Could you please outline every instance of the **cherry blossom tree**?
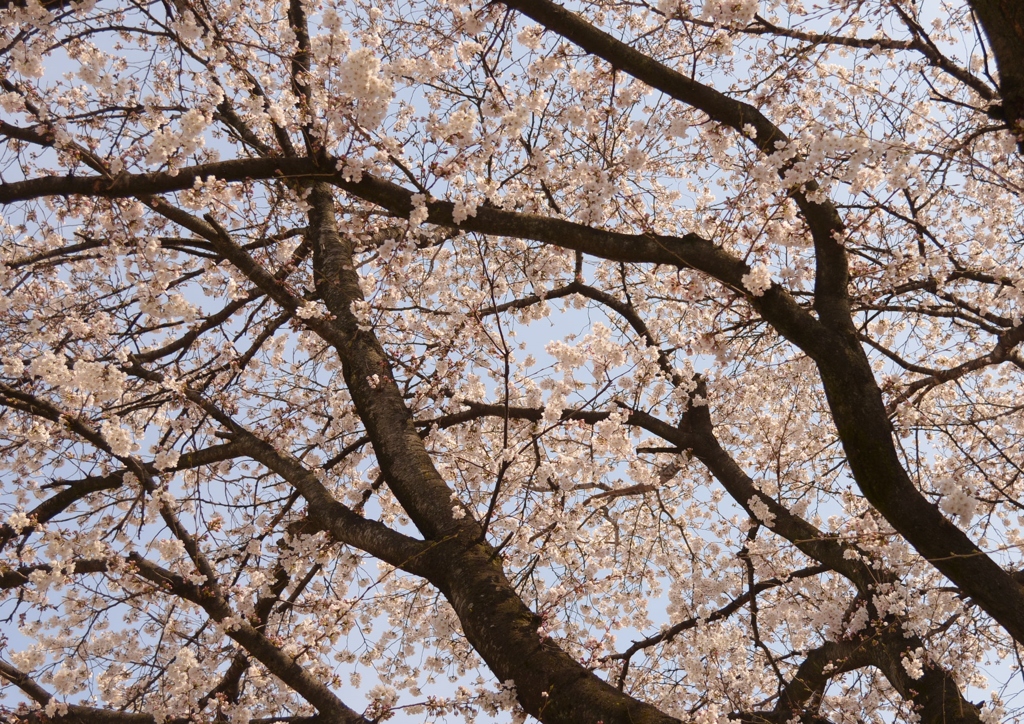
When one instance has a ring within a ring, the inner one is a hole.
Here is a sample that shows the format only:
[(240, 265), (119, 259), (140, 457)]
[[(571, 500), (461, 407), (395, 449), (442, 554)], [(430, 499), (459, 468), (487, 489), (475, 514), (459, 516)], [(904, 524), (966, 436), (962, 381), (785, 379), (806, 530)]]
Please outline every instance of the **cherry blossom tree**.
[(473, 4), (443, 0), (9, 0), (0, 13), (0, 362), (0, 679), (3, 722), (246, 722), (344, 723), (539, 720), (545, 724), (667, 724), (671, 722), (995, 722), (1018, 713), (1024, 624), (1024, 356), (1024, 4), (1009, 0), (840, 0), (820, 6), (798, 0), (500, 1)]

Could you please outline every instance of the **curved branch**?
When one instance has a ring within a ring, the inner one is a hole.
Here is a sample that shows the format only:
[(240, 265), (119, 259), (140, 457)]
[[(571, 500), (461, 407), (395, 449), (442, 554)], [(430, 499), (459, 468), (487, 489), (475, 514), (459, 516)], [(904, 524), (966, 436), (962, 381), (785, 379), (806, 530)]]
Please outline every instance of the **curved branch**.
[(623, 665), (618, 678), (618, 687), (622, 688), (627, 674), (631, 658), (640, 651), (672, 640), (684, 631), (729, 617), (749, 602), (758, 593), (783, 585), (788, 581), (819, 575), (830, 570), (827, 566), (820, 565), (795, 571), (784, 579), (774, 578), (758, 582), (754, 587), (747, 590), (724, 606), (703, 617), (693, 617), (674, 624), (660, 633), (632, 643), (626, 650), (606, 657), (607, 660), (623, 660)]
[[(701, 110), (716, 122), (729, 127), (744, 136), (748, 136), (762, 153), (770, 157), (789, 143), (787, 135), (753, 105), (733, 98), (666, 66), (587, 22), (574, 13), (549, 0), (502, 0), (506, 6), (516, 10), (583, 49), (675, 99)], [(848, 293), (849, 271), (847, 257), (841, 244), (845, 226), (833, 203), (827, 199), (813, 200), (798, 187), (789, 192), (798, 205), (811, 232), (816, 254), (815, 307), (823, 318), (834, 324), (852, 328)], [(812, 194), (820, 189), (815, 181), (807, 181), (801, 185)], [(789, 165), (785, 165), (777, 170), (784, 179)]]
[[(36, 525), (44, 524), (58, 515), (76, 502), (95, 492), (116, 489), (123, 485), (124, 475), (129, 472), (126, 468), (103, 476), (93, 476), (73, 481), (58, 480), (48, 486), (66, 485), (68, 487), (38, 505), (26, 514)], [(237, 445), (227, 443), (189, 452), (183, 453), (172, 470), (177, 471), (186, 470), (227, 460), (237, 456), (240, 452)], [(6, 524), (0, 525), (0, 550), (18, 533)], [(155, 475), (157, 471), (151, 466), (142, 466)]]
[(208, 586), (201, 588), (187, 581), (181, 576), (165, 569), (143, 558), (138, 553), (131, 553), (128, 558), (140, 576), (199, 606), (215, 621), (225, 624), (225, 633), (258, 660), (273, 674), (313, 705), (322, 713), (343, 724), (372, 724), (366, 719), (348, 707), (321, 681), (311, 674), (246, 620), (234, 616), (227, 602)]

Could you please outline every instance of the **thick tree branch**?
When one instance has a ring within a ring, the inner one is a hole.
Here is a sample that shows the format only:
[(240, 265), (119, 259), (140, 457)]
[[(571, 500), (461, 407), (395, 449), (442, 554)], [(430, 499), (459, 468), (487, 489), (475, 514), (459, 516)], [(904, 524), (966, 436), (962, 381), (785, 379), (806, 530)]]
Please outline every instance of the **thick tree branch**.
[(424, 534), (437, 542), (431, 553), (427, 579), (441, 590), (456, 611), (468, 640), (500, 680), (514, 680), (518, 698), (525, 710), (548, 724), (601, 720), (609, 724), (667, 723), (676, 721), (651, 706), (627, 696), (592, 674), (550, 640), (538, 636), (539, 617), (529, 610), (502, 571), (496, 552), (484, 542), (480, 526), (469, 514), (460, 519), (452, 515), (453, 494), (434, 467), (394, 381), (389, 362), (371, 330), (362, 328), (351, 307), (362, 298), (350, 240), (337, 233), (333, 198), (325, 187), (315, 186), (310, 196), (310, 235), (314, 248), (314, 274), (319, 294), (336, 319), (343, 343), (335, 346), (341, 358), (347, 385), (374, 447), (387, 483)]
[[(0, 591), (23, 586), (30, 583), (32, 574), (36, 572), (49, 573), (53, 570), (51, 565), (42, 563), (29, 566), (22, 566), (16, 569), (11, 569), (0, 565)], [(101, 573), (108, 571), (108, 563), (104, 560), (80, 560), (73, 560), (75, 574)]]
[[(682, 237), (648, 234), (631, 234), (597, 229), (581, 224), (539, 215), (507, 211), (484, 205), (458, 225), (454, 220), (454, 203), (445, 201), (427, 200), (428, 222), (450, 228), (539, 241), (610, 260), (698, 269), (742, 295), (778, 330), (805, 350), (814, 350), (820, 343), (820, 324), (777, 283), (759, 297), (750, 296), (743, 286), (742, 277), (751, 271), (748, 264), (693, 232)], [(176, 173), (123, 174), (112, 181), (103, 177), (49, 177), (0, 185), (0, 203), (58, 195), (87, 195), (115, 198), (166, 193), (192, 188), (196, 180), (204, 180), (212, 176), (223, 181), (238, 182), (254, 179), (288, 178), (294, 181), (322, 179), (363, 200), (371, 202), (404, 219), (413, 211), (413, 191), (364, 173), (358, 181), (348, 180), (341, 174), (321, 168), (309, 158), (270, 158), (227, 161), (182, 168)], [(210, 241), (219, 241), (218, 251), (241, 268), (258, 286), (287, 308), (293, 308), (299, 303), (252, 260), (238, 254), (239, 249), (207, 222), (198, 221), (156, 197), (152, 199), (155, 209)]]
[(969, 0), (969, 4), (983, 28), (988, 39), (999, 71), (999, 90), (1002, 101), (1002, 115), (1017, 138), (1019, 152), (1024, 155), (1024, 6), (1016, 0)]

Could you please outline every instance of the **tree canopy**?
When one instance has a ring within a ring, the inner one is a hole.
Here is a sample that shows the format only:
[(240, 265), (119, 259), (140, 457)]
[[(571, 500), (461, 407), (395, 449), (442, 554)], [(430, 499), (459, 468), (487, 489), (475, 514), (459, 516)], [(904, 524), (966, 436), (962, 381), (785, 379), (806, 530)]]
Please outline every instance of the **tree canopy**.
[(1024, 4), (1010, 0), (933, 3), (910, 0), (729, 0), (452, 2), (444, 0), (12, 0), (0, 12), (0, 679), (3, 722), (357, 724), (538, 719), (545, 724), (996, 722), (1019, 713), (1024, 637), (1024, 355)]

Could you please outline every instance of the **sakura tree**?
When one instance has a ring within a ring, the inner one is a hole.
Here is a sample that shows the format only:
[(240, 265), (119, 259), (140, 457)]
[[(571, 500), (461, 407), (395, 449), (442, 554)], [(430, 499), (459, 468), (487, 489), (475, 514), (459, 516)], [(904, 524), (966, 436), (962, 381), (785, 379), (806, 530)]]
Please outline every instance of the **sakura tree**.
[(0, 679), (3, 722), (346, 724), (539, 720), (547, 724), (659, 724), (673, 722), (995, 722), (1019, 714), (1024, 638), (1024, 323), (1024, 4), (1010, 0), (843, 0), (817, 5), (796, 0), (501, 1), (473, 4), (443, 0), (9, 0), (0, 13), (0, 362)]

